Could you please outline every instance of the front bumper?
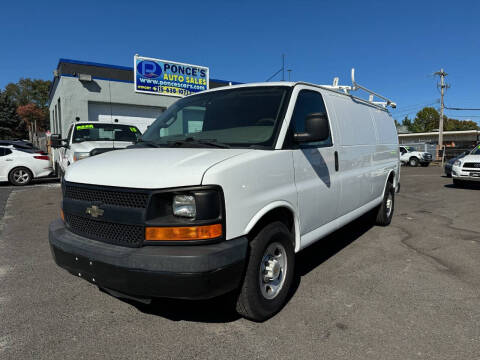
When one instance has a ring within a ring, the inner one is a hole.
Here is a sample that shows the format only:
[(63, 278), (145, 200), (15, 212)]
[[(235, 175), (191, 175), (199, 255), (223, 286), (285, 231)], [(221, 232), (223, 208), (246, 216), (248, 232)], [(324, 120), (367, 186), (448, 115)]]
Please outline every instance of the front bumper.
[(78, 276), (100, 287), (135, 297), (146, 298), (163, 297), (189, 299), (207, 299), (226, 293), (237, 288), (241, 283), (247, 251), (248, 240), (244, 237), (209, 245), (178, 246), (146, 246), (139, 248), (129, 248), (100, 242), (76, 235), (69, 231), (61, 220), (56, 220), (49, 225), (49, 241), (53, 256), (57, 265)]
[[(452, 178), (456, 179), (457, 180), (469, 181), (480, 182), (480, 172), (476, 169), (464, 169), (463, 167), (457, 166), (453, 166), (452, 169)], [(474, 175), (472, 177), (472, 174), (476, 174)]]

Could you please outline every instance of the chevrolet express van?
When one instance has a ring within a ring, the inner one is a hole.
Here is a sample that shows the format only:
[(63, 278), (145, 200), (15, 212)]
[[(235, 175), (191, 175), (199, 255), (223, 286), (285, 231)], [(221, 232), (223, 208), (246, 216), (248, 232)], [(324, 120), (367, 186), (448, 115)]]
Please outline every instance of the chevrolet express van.
[(394, 211), (394, 198), (400, 175), (399, 146), (394, 122), (384, 105), (356, 98), (342, 87), (282, 82), (252, 84), (218, 88), (180, 99), (164, 112), (148, 129), (137, 144), (127, 149), (105, 153), (73, 163), (67, 170), (62, 185), (63, 197), (61, 218), (49, 225), (49, 239), (54, 259), (59, 266), (117, 296), (143, 300), (159, 297), (191, 299), (206, 299), (230, 292), (237, 292), (237, 312), (248, 319), (263, 321), (278, 312), (285, 303), (294, 275), (296, 253), (369, 211), (376, 211), (376, 224), (389, 225)]

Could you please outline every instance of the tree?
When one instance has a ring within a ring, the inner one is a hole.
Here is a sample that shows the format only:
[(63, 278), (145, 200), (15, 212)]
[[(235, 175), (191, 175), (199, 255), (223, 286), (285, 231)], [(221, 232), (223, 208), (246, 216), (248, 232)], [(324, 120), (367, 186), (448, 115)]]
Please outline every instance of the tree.
[[(435, 108), (431, 107), (425, 107), (417, 113), (412, 125), (412, 131), (417, 132), (428, 132), (434, 129), (438, 129), (439, 125), (440, 114)], [(444, 116), (444, 121), (446, 118)]]
[(409, 130), (407, 131), (412, 131), (412, 123), (411, 119), (407, 118), (409, 117), (407, 116), (406, 115), (402, 121), (402, 126), (406, 127)]
[(476, 122), (469, 120), (463, 120), (451, 119), (449, 118), (446, 123), (445, 126), (445, 130), (449, 131), (470, 130), (480, 130), (480, 128)]
[(45, 110), (48, 106), (49, 94), (49, 89), (51, 85), (51, 81), (47, 81), (39, 79), (22, 78), (16, 83), (10, 83), (5, 87), (5, 91), (10, 98), (18, 105), (16, 106), (27, 105), (28, 103), (32, 103)]
[(19, 137), (23, 137), (24, 134), (20, 131), (19, 127), (20, 120), (16, 112), (16, 105), (11, 99), (5, 92), (0, 92), (0, 139), (13, 139)]
[(16, 111), (21, 120), (22, 124), (21, 125), (33, 131), (44, 130), (47, 128), (48, 112), (46, 112), (35, 104), (29, 103), (25, 105), (18, 106), (17, 111)]
[[(48, 129), (49, 119), (48, 103), (49, 99), (49, 90), (52, 82), (38, 79), (22, 78), (16, 83), (10, 83), (5, 86), (5, 94), (17, 109), (16, 114), (14, 119), (18, 122), (15, 127), (18, 136), (22, 137), (26, 137), (29, 131), (34, 130), (44, 130)], [(36, 125), (36, 129), (32, 129), (32, 125)]]

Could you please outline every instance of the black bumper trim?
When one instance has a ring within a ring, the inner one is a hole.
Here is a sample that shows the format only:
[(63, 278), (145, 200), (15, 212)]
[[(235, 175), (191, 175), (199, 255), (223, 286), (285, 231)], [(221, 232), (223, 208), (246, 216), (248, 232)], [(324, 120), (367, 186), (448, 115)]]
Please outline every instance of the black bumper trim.
[(247, 254), (248, 240), (244, 237), (209, 245), (179, 246), (146, 246), (139, 248), (129, 248), (103, 243), (76, 235), (67, 230), (60, 219), (50, 224), (49, 239), (52, 253), (57, 264), (73, 274), (104, 288), (115, 290), (122, 293), (146, 298), (159, 297), (194, 299), (202, 299), (211, 298), (235, 289), (239, 286), (243, 275), (245, 259)]

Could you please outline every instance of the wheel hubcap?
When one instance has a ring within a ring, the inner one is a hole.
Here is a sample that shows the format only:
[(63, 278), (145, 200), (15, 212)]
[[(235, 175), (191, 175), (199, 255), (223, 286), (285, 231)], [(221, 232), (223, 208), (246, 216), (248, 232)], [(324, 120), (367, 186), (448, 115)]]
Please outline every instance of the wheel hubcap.
[(26, 171), (22, 170), (18, 170), (13, 173), (14, 180), (18, 183), (23, 184), (29, 181), (29, 175)]
[(265, 251), (260, 265), (259, 274), (261, 291), (263, 296), (268, 299), (272, 299), (276, 297), (282, 288), (284, 283), (287, 269), (286, 249), (279, 243), (276, 242), (269, 245)]
[(391, 194), (389, 194), (387, 198), (386, 205), (387, 213), (387, 217), (389, 217), (390, 216), (393, 209), (393, 199)]

